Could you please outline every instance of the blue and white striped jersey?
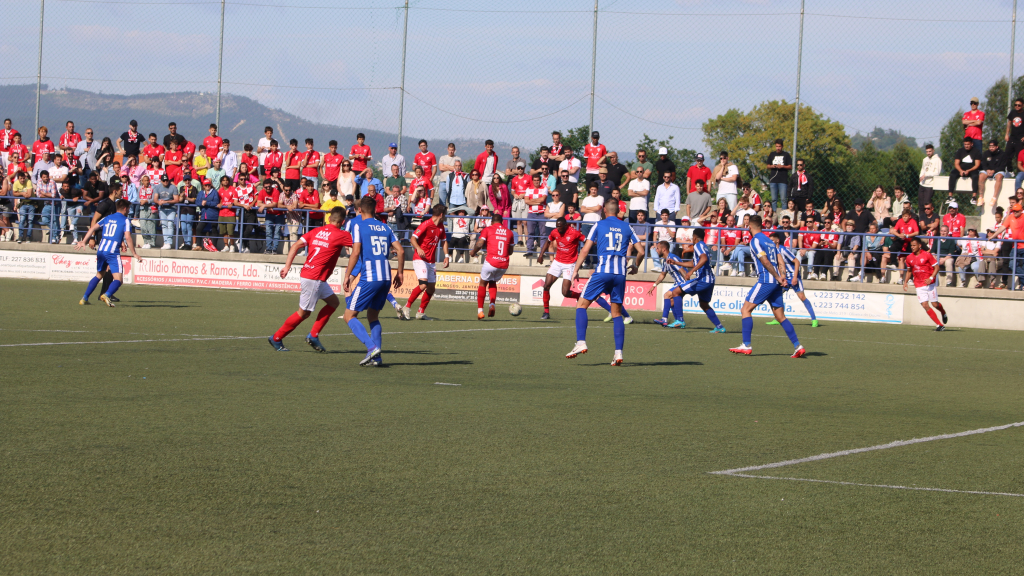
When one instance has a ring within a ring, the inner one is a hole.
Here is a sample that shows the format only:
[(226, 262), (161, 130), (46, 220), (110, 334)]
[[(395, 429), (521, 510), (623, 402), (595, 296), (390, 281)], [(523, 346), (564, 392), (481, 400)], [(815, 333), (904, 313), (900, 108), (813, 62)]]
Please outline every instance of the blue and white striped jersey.
[(786, 272), (785, 274), (788, 282), (792, 283), (794, 275), (795, 269), (796, 256), (788, 247), (780, 246), (779, 251), (783, 257), (786, 268)]
[(715, 276), (712, 268), (707, 246), (703, 241), (699, 240), (693, 244), (693, 255), (694, 265), (699, 260), (702, 255), (707, 256), (707, 260), (704, 265), (699, 268), (692, 274), (690, 278), (699, 282), (713, 284), (715, 281)]
[(391, 281), (391, 271), (388, 259), (392, 243), (398, 240), (388, 225), (375, 219), (366, 219), (353, 223), (352, 231), (353, 243), (362, 245), (360, 255), (363, 268), (362, 280), (366, 282)]
[[(354, 237), (354, 223), (362, 220), (361, 215), (357, 215), (349, 219), (345, 222), (344, 230)], [(355, 254), (350, 254), (350, 258), (355, 258), (357, 262), (352, 272), (351, 276), (354, 277), (359, 276), (362, 272), (363, 266), (363, 262), (360, 256)]]
[(664, 269), (672, 275), (673, 280), (676, 285), (683, 285), (688, 281), (684, 278), (682, 267), (678, 266), (667, 260), (664, 263)]
[(775, 278), (765, 267), (759, 258), (764, 255), (773, 266), (777, 266), (778, 256), (778, 248), (772, 240), (762, 232), (757, 233), (759, 234), (754, 235), (750, 243), (751, 250), (758, 274), (758, 283), (766, 285), (777, 285), (778, 283)]
[(121, 245), (129, 225), (128, 218), (119, 212), (115, 212), (101, 219), (98, 223), (102, 232), (102, 238), (97, 248), (97, 253), (115, 254), (119, 254)]
[(594, 273), (615, 274), (625, 276), (627, 271), (627, 255), (631, 245), (640, 241), (628, 224), (615, 217), (606, 217), (591, 228), (586, 239), (595, 242), (599, 261)]

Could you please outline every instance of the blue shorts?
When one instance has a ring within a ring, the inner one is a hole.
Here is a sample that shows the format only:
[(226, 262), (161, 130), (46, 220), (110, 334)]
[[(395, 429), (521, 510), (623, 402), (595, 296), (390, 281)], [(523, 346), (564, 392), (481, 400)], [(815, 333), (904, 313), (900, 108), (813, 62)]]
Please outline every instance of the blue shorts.
[(789, 282), (785, 288), (784, 291), (792, 290), (796, 292), (804, 292), (804, 286), (801, 279), (799, 277), (795, 279), (791, 278), (786, 278)]
[(603, 294), (609, 294), (608, 302), (622, 305), (625, 291), (626, 279), (625, 275), (605, 273), (595, 273), (589, 279), (587, 283), (582, 298), (591, 302), (595, 300)]
[(715, 283), (701, 282), (696, 280), (692, 280), (681, 285), (677, 284), (676, 287), (680, 288), (683, 294), (696, 295), (700, 302), (709, 302), (712, 300)]
[(347, 309), (358, 312), (370, 309), (379, 311), (383, 309), (386, 302), (387, 295), (390, 293), (391, 281), (384, 281), (366, 282), (360, 279), (360, 281), (347, 300)]
[(122, 265), (120, 257), (120, 254), (100, 252), (97, 252), (97, 272), (104, 272), (109, 266), (109, 271), (112, 273), (122, 273)]
[(772, 308), (784, 308), (783, 296), (784, 292), (781, 286), (777, 284), (771, 284), (757, 283), (752, 288), (748, 294), (746, 301), (759, 305), (767, 301)]

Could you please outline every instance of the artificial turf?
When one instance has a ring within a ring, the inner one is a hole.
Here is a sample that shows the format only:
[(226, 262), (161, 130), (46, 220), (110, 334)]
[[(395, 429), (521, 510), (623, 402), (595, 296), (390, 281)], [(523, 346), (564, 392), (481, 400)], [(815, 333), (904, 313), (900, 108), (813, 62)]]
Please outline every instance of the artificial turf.
[[(840, 323), (795, 326), (810, 355), (795, 361), (781, 328), (756, 323), (752, 358), (727, 353), (738, 341), (739, 318), (722, 317), (730, 333), (710, 335), (707, 319), (688, 313), (686, 330), (669, 330), (647, 323), (654, 313), (635, 312), (638, 323), (627, 327), (624, 367), (611, 368), (612, 328), (592, 311), (588, 354), (569, 362), (563, 357), (575, 340), (572, 309), (552, 309), (553, 321), (540, 321), (537, 307), (514, 319), (501, 307), (496, 318), (477, 322), (473, 303), (431, 302), (428, 321), (400, 322), (384, 310), (384, 368), (358, 368), (365, 350), (336, 318), (320, 337), (330, 353), (316, 354), (302, 342), (310, 319), (286, 340), (291, 353), (275, 353), (265, 340), (297, 306), (297, 294), (124, 286), (119, 307), (79, 306), (80, 284), (0, 279), (6, 318), (0, 333), (0, 574), (627, 574), (1005, 574), (1019, 572), (1020, 541), (1024, 540), (1024, 498), (719, 476), (710, 472), (1024, 420), (1016, 333), (954, 328), (940, 334), (923, 327)], [(1024, 494), (1024, 427), (756, 472), (771, 476)]]

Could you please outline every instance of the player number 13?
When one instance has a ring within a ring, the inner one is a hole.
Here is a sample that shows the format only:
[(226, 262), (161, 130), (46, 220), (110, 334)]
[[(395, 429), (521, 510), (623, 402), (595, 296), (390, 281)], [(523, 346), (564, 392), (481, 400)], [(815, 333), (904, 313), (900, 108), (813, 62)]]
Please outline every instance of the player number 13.
[(622, 238), (622, 234), (617, 232), (608, 232), (606, 236), (608, 244), (608, 249), (612, 251), (617, 252), (621, 250)]

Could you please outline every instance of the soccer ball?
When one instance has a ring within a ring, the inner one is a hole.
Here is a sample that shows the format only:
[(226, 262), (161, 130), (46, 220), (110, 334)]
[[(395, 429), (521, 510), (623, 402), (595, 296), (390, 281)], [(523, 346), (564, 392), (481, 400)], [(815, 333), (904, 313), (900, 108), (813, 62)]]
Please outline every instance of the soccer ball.
[(513, 316), (518, 316), (522, 313), (522, 309), (521, 305), (517, 303), (514, 303), (509, 306), (509, 313)]

